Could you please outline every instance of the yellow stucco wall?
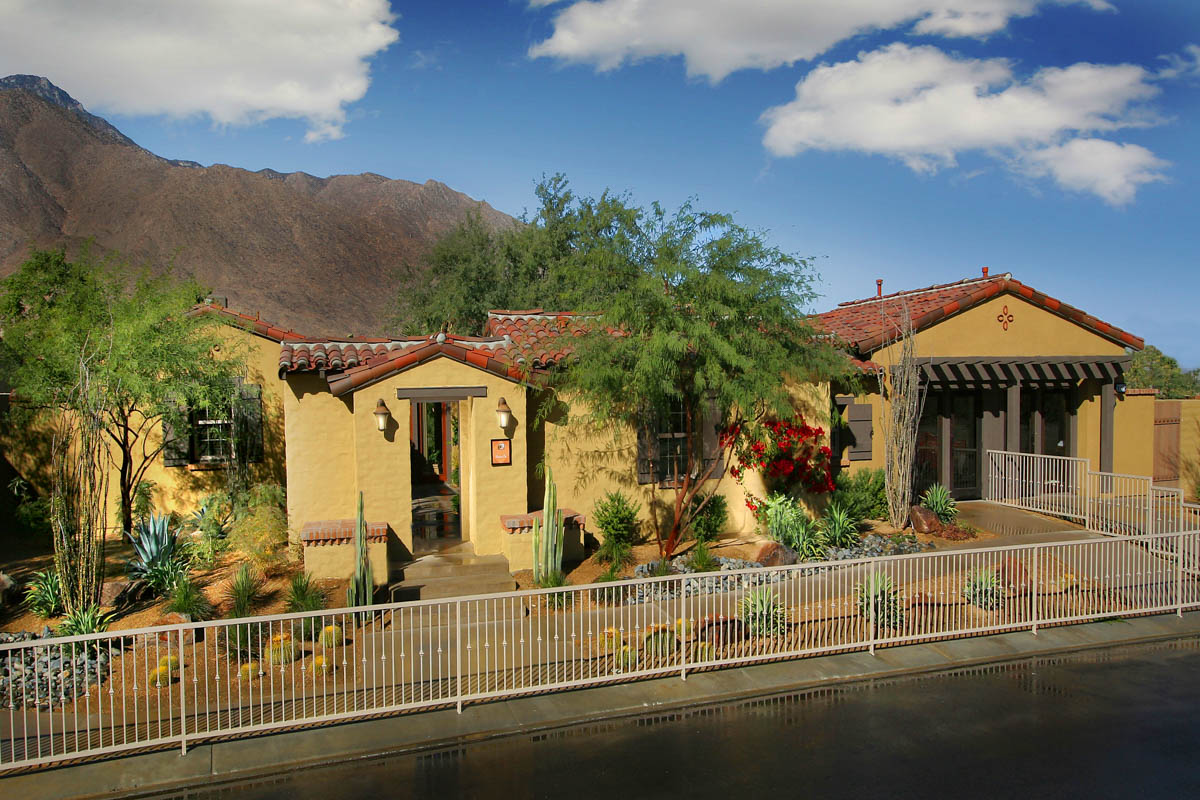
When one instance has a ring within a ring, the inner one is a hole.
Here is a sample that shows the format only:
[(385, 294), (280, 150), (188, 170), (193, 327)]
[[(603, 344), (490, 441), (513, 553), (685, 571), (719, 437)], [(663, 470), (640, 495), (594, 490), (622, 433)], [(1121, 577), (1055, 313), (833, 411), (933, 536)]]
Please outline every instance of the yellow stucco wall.
[[(353, 575), (357, 568), (355, 544), (351, 543), (312, 545), (304, 547), (304, 570), (317, 579), (326, 579), (345, 580)], [(387, 583), (389, 572), (389, 563), (387, 543), (371, 541), (367, 544), (368, 556), (374, 585), (381, 586)], [(334, 598), (334, 604), (340, 606), (343, 598)]]
[[(1152, 476), (1154, 472), (1154, 395), (1137, 395), (1117, 399), (1114, 419), (1113, 472), (1142, 476)], [(1097, 427), (1094, 437), (1089, 434), (1089, 438), (1099, 439), (1098, 414)], [(1099, 458), (1093, 462), (1093, 469), (1099, 469)]]
[[(1001, 295), (916, 333), (916, 350), (918, 357), (1007, 356), (1052, 356), (1123, 355), (1124, 347), (1100, 336), (1077, 324), (1032, 304), (1016, 295)], [(897, 344), (874, 352), (870, 357), (875, 363), (888, 364)], [(1006, 306), (1012, 318), (1006, 331), (998, 320)]]
[(1189, 499), (1196, 499), (1200, 492), (1200, 399), (1185, 399), (1180, 402), (1180, 487)]
[[(389, 377), (343, 398), (333, 398), (324, 379), (314, 375), (288, 376), (286, 397), (289, 521), (294, 531), (308, 522), (355, 516), (358, 491), (364, 492), (364, 514), (368, 522), (386, 522), (406, 549), (412, 552), (412, 517), (410, 447), (410, 402), (396, 398), (397, 388), (458, 387), (484, 387), (487, 395), (460, 401), (460, 510), (464, 541), (473, 542), (477, 554), (502, 553), (500, 515), (526, 512), (526, 457), (523, 427), (530, 424), (524, 413), (524, 389), (494, 374), (442, 357)], [(496, 406), (502, 396), (514, 410), (511, 466), (491, 466), (491, 439), (506, 438), (497, 423)], [(393, 415), (386, 433), (377, 430), (374, 412), (378, 400), (382, 398)]]
[[(264, 461), (251, 465), (251, 479), (255, 482), (286, 483), (284, 405), (282, 386), (276, 377), (279, 349), (278, 343), (233, 326), (221, 325), (215, 331), (224, 343), (218, 357), (222, 354), (243, 359), (246, 366), (245, 381), (262, 386)], [(197, 466), (181, 467), (165, 467), (158, 456), (146, 469), (143, 479), (155, 483), (152, 495), (156, 510), (160, 513), (190, 514), (207, 494), (223, 489), (226, 483), (225, 470)], [(41, 495), (49, 493), (49, 428), (18, 429), (6, 422), (0, 434), (0, 447), (16, 471)], [(109, 526), (119, 526), (120, 504), (119, 470), (114, 466), (109, 475)], [(154, 423), (146, 438), (145, 449), (153, 452), (162, 442), (161, 423)]]

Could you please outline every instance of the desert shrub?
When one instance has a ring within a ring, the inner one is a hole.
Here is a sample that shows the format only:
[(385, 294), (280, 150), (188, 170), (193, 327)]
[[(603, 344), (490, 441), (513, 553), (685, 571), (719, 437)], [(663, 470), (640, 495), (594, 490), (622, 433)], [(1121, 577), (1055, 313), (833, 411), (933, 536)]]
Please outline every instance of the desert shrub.
[(75, 636), (99, 633), (106, 631), (111, 620), (110, 616), (101, 612), (99, 605), (93, 605), (66, 614), (53, 632), (58, 636)]
[[(131, 533), (129, 537), (134, 549), (134, 557), (128, 562), (128, 573), (132, 578), (148, 580), (159, 594), (165, 593), (171, 585), (163, 581), (173, 573), (165, 565), (178, 561), (182, 554), (179, 545), (178, 531), (172, 527), (170, 515), (151, 515), (146, 519), (138, 522), (135, 535)], [(158, 567), (158, 573), (155, 577), (156, 583), (151, 581), (150, 572)]]
[(943, 485), (938, 482), (929, 487), (921, 497), (920, 502), (923, 507), (934, 513), (943, 524), (952, 524), (957, 519), (958, 511), (955, 500), (951, 496), (949, 490)]
[(134, 520), (139, 525), (149, 520), (154, 511), (153, 492), (155, 485), (155, 481), (143, 480), (138, 482), (133, 491), (132, 498), (132, 512)]
[(608, 564), (612, 567), (620, 568), (632, 565), (635, 561), (631, 546), (627, 543), (617, 539), (604, 539), (596, 553), (596, 559), (602, 563)]
[(846, 548), (856, 545), (860, 539), (858, 532), (859, 520), (854, 517), (844, 508), (835, 502), (829, 507), (820, 523), (822, 535), (827, 546)]
[(255, 571), (249, 563), (245, 562), (241, 564), (226, 588), (225, 596), (231, 605), (231, 614), (235, 617), (244, 617), (250, 615), (253, 605), (260, 599), (263, 583), (261, 576)]
[(720, 564), (711, 553), (705, 540), (699, 540), (693, 547), (689, 557), (689, 566), (697, 573), (720, 571)]
[(693, 498), (692, 503), (693, 509), (697, 508), (703, 503), (704, 505), (692, 519), (690, 525), (693, 536), (700, 542), (706, 542), (714, 540), (723, 532), (728, 521), (728, 508), (725, 496), (715, 494), (705, 495), (696, 494)]
[(183, 557), (191, 569), (209, 570), (216, 564), (219, 555), (226, 549), (226, 543), (224, 539), (198, 530), (198, 531), (184, 540), (182, 548)]
[(246, 513), (232, 523), (228, 537), (230, 546), (249, 558), (260, 568), (265, 568), (278, 559), (287, 542), (287, 521), (285, 511), (280, 507), (269, 503), (250, 507)]
[(636, 540), (638, 523), (637, 519), (641, 506), (631, 501), (623, 492), (613, 491), (607, 493), (593, 508), (592, 520), (603, 536), (602, 549), (611, 542), (615, 545), (623, 545), (630, 549)]
[(766, 588), (751, 590), (743, 598), (741, 604), (741, 619), (751, 634), (757, 636), (774, 636), (786, 630), (786, 613), (779, 603), (773, 590)]
[[(563, 608), (572, 604), (573, 600), (573, 593), (569, 591), (548, 593), (543, 596), (548, 608)], [(538, 584), (538, 588), (554, 588), (567, 586), (566, 576), (560, 571), (553, 571), (545, 575)]]
[(826, 545), (822, 529), (808, 515), (805, 509), (792, 498), (783, 494), (772, 494), (763, 503), (763, 514), (768, 536), (793, 550), (804, 560), (815, 560), (824, 557)]
[(213, 615), (213, 607), (200, 587), (193, 581), (185, 577), (176, 582), (172, 590), (166, 607), (168, 611), (187, 615), (194, 621), (209, 620)]
[(886, 628), (893, 629), (899, 627), (903, 620), (903, 611), (898, 593), (890, 576), (880, 572), (873, 572), (856, 589), (858, 611), (863, 616), (874, 620), (875, 629)]
[(57, 570), (49, 569), (34, 573), (25, 590), (24, 606), (37, 616), (44, 619), (61, 615), (64, 610), (64, 604), (62, 586)]
[(649, 566), (649, 577), (665, 577), (674, 574), (672, 566), (668, 559), (663, 558), (650, 563)]
[(27, 482), (18, 477), (8, 483), (8, 489), (14, 500), (14, 511), (15, 521), (24, 534), (39, 538), (50, 538), (51, 532), (49, 498), (36, 497)]
[(986, 610), (992, 610), (997, 608), (1002, 604), (1004, 597), (1004, 590), (998, 572), (989, 568), (982, 568), (969, 572), (962, 588), (962, 595), (970, 603)]
[(251, 487), (247, 494), (246, 503), (250, 510), (266, 507), (286, 509), (286, 491), (280, 484), (260, 483)]
[[(610, 587), (596, 588), (591, 591), (593, 601), (602, 604), (618, 604), (624, 599), (628, 586)], [(619, 573), (619, 566), (613, 562), (603, 573), (596, 578), (596, 583), (607, 583), (621, 580)]]
[[(307, 572), (300, 572), (292, 577), (288, 591), (285, 608), (288, 613), (320, 611), (326, 607), (326, 598), (324, 593)], [(295, 620), (293, 625), (298, 635), (305, 639), (314, 639), (322, 623), (321, 617), (308, 617), (300, 620)]]
[(845, 509), (851, 516), (860, 520), (867, 519), (888, 520), (888, 510), (884, 472), (880, 469), (863, 469), (852, 473), (845, 471), (839, 472), (835, 479), (835, 490), (832, 501)]

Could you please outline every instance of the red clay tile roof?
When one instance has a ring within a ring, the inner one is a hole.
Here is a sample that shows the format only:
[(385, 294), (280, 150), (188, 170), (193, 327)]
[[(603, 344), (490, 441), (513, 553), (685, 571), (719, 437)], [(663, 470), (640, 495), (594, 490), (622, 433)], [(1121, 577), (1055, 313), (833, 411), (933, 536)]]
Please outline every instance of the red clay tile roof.
[(1084, 327), (1114, 342), (1140, 350), (1144, 347), (1144, 340), (1020, 283), (1007, 274), (971, 278), (956, 282), (842, 303), (832, 310), (816, 316), (825, 330), (841, 338), (860, 354), (868, 354), (892, 341), (898, 335), (898, 321), (905, 305), (914, 330), (920, 330), (1003, 293), (1015, 295)]
[[(345, 544), (354, 542), (356, 519), (340, 519), (307, 522), (301, 529), (300, 540), (306, 546)], [(388, 523), (379, 522), (366, 524), (366, 537), (369, 542), (387, 542)]]
[(572, 350), (570, 339), (582, 335), (588, 330), (582, 319), (592, 315), (573, 312), (547, 312), (541, 309), (525, 310), (489, 310), (486, 331), (493, 336), (506, 336), (512, 340), (513, 345), (509, 350), (510, 357), (517, 363), (530, 365), (535, 369), (542, 369), (562, 361)]
[(252, 317), (245, 313), (235, 311), (215, 303), (205, 303), (194, 306), (190, 313), (195, 315), (208, 314), (216, 315), (223, 322), (245, 330), (276, 342), (281, 342), (304, 338), (301, 334), (261, 319), (257, 314)]

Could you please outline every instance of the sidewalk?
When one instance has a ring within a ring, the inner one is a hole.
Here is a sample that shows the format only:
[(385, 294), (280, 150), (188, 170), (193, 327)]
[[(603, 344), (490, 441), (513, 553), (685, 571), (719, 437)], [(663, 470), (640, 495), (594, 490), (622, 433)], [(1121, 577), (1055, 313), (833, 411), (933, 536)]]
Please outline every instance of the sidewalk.
[(468, 705), (460, 716), (453, 708), (192, 746), (185, 756), (173, 749), (0, 778), (0, 795), (33, 799), (97, 796), (118, 792), (147, 791), (272, 773), (298, 766), (367, 757), (386, 753), (439, 747), (461, 742), (566, 726), (600, 718), (635, 716), (681, 707), (720, 703), (747, 697), (782, 693), (820, 686), (956, 668), (1129, 643), (1200, 636), (1200, 611), (1179, 616), (1163, 615), (1042, 629), (1036, 636), (1028, 631), (879, 649), (876, 655), (858, 652), (689, 674), (685, 682), (679, 676)]

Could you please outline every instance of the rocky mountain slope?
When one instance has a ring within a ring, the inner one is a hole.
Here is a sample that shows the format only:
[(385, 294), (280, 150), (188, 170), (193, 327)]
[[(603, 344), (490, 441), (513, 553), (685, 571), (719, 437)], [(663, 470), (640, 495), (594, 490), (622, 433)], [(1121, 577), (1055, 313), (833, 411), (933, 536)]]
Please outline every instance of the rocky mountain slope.
[(369, 174), (319, 178), (303, 173), (253, 172), (233, 167), (166, 160), (140, 147), (47, 80), (32, 75), (0, 78), (0, 276), (13, 272), (32, 247), (66, 246), (71, 253), (89, 238), (103, 251), (115, 251), (132, 264), (159, 268), (172, 262), (177, 273), (191, 274), (234, 307), (315, 336), (385, 333), (402, 266), (419, 265), (435, 239), (474, 211), (495, 227), (513, 225), (513, 218), (433, 180), (421, 184)]

